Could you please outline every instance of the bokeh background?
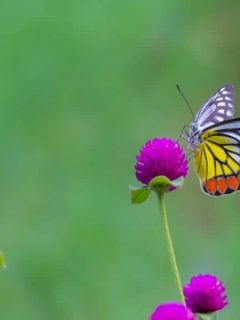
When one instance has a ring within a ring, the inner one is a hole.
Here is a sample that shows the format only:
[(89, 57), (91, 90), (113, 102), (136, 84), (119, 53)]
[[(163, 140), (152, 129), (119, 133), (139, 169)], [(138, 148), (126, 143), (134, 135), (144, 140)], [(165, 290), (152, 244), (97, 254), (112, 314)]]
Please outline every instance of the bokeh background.
[[(146, 140), (155, 136), (177, 137), (182, 127), (191, 121), (191, 115), (175, 86), (180, 84), (194, 111), (223, 83), (233, 83), (236, 93), (236, 112), (239, 116), (240, 88), (240, 3), (236, 1), (221, 2), (217, 1), (113, 1), (109, 0), (99, 1), (34, 1), (3, 1), (0, 5), (0, 30), (1, 37), (0, 64), (0, 248), (5, 254), (8, 268), (0, 271), (0, 317), (8, 320), (45, 319), (73, 319), (98, 320), (146, 319), (156, 304), (178, 298), (171, 275), (164, 243), (156, 198), (152, 196), (145, 204), (137, 206), (130, 205), (128, 184), (136, 184), (133, 167), (136, 153)], [(223, 312), (221, 319), (240, 318), (240, 272), (239, 268), (240, 194), (214, 199), (203, 194), (193, 167), (191, 166), (183, 188), (167, 196), (169, 219), (183, 283), (192, 275), (202, 272), (214, 273), (225, 283), (230, 302), (229, 307)]]

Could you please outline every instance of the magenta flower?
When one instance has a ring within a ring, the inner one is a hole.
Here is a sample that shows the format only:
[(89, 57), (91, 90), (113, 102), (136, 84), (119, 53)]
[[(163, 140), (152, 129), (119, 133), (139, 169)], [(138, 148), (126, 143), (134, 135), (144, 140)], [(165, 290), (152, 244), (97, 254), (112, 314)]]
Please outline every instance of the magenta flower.
[(137, 179), (144, 184), (148, 185), (150, 181), (154, 178), (158, 176), (166, 176), (169, 180), (173, 181), (181, 176), (185, 177), (187, 174), (188, 167), (186, 158), (183, 150), (177, 142), (167, 138), (155, 138), (148, 141), (141, 148), (139, 153), (136, 157), (137, 161), (135, 165)]
[(227, 297), (224, 293), (225, 289), (222, 284), (217, 278), (216, 276), (207, 274), (203, 274), (191, 278), (190, 283), (185, 285), (183, 288), (184, 296), (185, 296), (186, 306), (195, 313), (208, 313), (215, 312), (224, 308), (228, 304)]
[(150, 314), (149, 320), (194, 320), (195, 318), (191, 311), (189, 310), (183, 305), (179, 303), (175, 302), (170, 302), (157, 306), (157, 307), (151, 315)]

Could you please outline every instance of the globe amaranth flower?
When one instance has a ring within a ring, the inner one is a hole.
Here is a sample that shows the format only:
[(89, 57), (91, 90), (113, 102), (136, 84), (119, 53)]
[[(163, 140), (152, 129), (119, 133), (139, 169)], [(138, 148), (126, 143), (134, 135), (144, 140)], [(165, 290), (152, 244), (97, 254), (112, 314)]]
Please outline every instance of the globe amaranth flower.
[(183, 290), (187, 307), (195, 313), (210, 313), (218, 311), (224, 308), (228, 304), (227, 300), (227, 296), (225, 294), (225, 288), (223, 287), (222, 282), (218, 280), (216, 276), (208, 274), (203, 274), (196, 276), (192, 277), (189, 284), (184, 285)]
[(156, 308), (151, 315), (150, 314), (149, 320), (194, 320), (195, 318), (191, 311), (189, 310), (183, 305), (177, 302), (170, 302), (168, 303), (162, 304), (156, 307)]
[(173, 181), (181, 176), (185, 177), (187, 174), (188, 167), (186, 158), (182, 148), (177, 142), (172, 140), (168, 138), (157, 138), (147, 141), (141, 148), (139, 153), (136, 157), (136, 162), (135, 166), (136, 174), (136, 178), (141, 182), (146, 185), (154, 178), (158, 176), (166, 176), (169, 180)]

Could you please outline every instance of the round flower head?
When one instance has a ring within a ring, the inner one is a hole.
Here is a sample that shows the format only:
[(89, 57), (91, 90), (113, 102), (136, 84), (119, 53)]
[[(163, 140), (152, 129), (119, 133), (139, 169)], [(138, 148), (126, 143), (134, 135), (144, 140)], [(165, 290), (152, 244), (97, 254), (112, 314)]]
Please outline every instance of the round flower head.
[(224, 293), (225, 289), (220, 281), (213, 275), (206, 274), (202, 274), (191, 278), (190, 283), (185, 285), (183, 289), (184, 294), (187, 307), (193, 312), (198, 313), (208, 313), (215, 312), (224, 308), (228, 304), (227, 297)]
[(151, 315), (150, 314), (149, 320), (193, 320), (195, 319), (193, 314), (183, 305), (179, 303), (175, 302), (171, 302), (169, 303), (164, 304), (157, 306), (157, 307)]
[(181, 176), (185, 177), (187, 174), (188, 167), (186, 158), (181, 147), (177, 142), (167, 138), (155, 138), (148, 141), (141, 148), (139, 153), (136, 157), (137, 161), (135, 165), (137, 179), (144, 184), (148, 185), (150, 181), (154, 178), (158, 176), (166, 176), (169, 180), (173, 181)]

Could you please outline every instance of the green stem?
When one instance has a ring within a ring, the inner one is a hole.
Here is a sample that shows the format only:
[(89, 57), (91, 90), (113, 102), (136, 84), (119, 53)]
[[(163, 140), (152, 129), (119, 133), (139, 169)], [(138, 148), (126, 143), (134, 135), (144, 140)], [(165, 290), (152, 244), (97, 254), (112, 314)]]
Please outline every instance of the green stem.
[(160, 212), (162, 220), (164, 231), (165, 239), (168, 251), (171, 267), (173, 274), (175, 280), (177, 285), (180, 300), (184, 305), (185, 301), (183, 293), (182, 286), (178, 269), (172, 241), (168, 224), (167, 216), (164, 198), (164, 192), (157, 192), (160, 208)]

